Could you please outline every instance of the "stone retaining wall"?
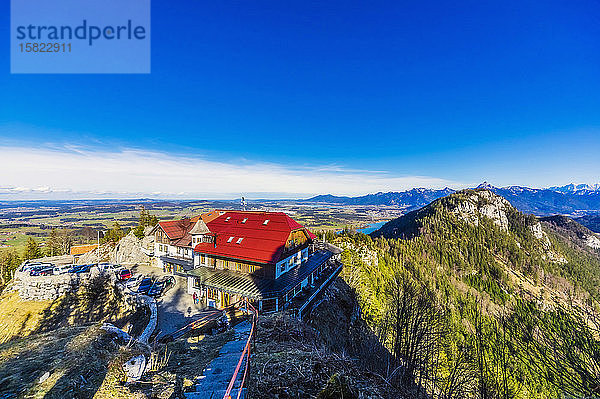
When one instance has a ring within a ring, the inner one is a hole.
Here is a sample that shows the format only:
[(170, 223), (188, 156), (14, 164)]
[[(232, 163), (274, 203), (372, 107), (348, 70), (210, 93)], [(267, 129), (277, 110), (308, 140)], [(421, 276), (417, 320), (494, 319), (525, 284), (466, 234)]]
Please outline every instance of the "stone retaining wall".
[[(30, 276), (28, 272), (16, 272), (10, 286), (10, 291), (18, 291), (19, 297), (23, 300), (39, 301), (46, 300), (55, 300), (66, 293), (77, 291), (81, 285), (99, 276), (103, 273), (98, 269), (93, 267), (90, 272), (81, 274), (67, 273), (61, 275), (39, 276)], [(131, 293), (119, 285), (124, 295), (124, 302), (127, 308), (134, 309), (140, 307), (148, 307), (150, 314), (150, 319), (148, 324), (144, 330), (138, 338), (138, 341), (147, 344), (150, 337), (157, 326), (157, 307), (156, 300), (148, 296)], [(107, 272), (113, 285), (116, 279), (113, 273)]]
[(22, 300), (31, 300), (35, 301), (48, 300), (54, 300), (69, 292), (77, 291), (81, 284), (102, 274), (98, 269), (92, 268), (90, 272), (81, 274), (67, 273), (59, 275), (41, 276), (30, 276), (28, 272), (16, 272), (11, 285), (11, 290), (18, 291), (19, 295)]

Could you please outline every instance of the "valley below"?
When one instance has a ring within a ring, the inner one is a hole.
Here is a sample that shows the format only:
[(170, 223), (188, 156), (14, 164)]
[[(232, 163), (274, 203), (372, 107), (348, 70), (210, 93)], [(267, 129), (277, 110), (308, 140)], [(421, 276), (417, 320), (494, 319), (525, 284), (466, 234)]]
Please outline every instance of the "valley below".
[[(563, 215), (535, 215), (524, 212), (494, 190), (482, 188), (447, 193), (420, 206), (407, 204), (347, 204), (304, 201), (248, 201), (247, 210), (284, 211), (309, 228), (318, 238), (342, 249), (343, 270), (316, 303), (308, 318), (300, 320), (287, 311), (259, 316), (247, 391), (251, 398), (407, 398), (457, 399), (462, 398), (600, 398), (600, 235), (594, 231), (594, 213)], [(0, 383), (0, 397), (147, 398), (184, 398), (192, 382), (232, 336), (232, 331), (187, 337), (168, 343), (154, 342), (151, 348), (117, 342), (98, 329), (107, 320), (138, 335), (148, 319), (148, 313), (120, 304), (118, 291), (106, 282), (89, 293), (90, 287), (52, 301), (22, 301), (7, 288), (0, 298)], [(95, 243), (98, 230), (115, 229), (116, 223), (125, 235), (129, 229), (139, 234), (140, 210), (163, 220), (192, 216), (206, 210), (240, 208), (239, 201), (157, 202), (144, 200), (109, 202), (1, 203), (0, 232), (15, 238), (4, 238), (3, 258), (3, 281), (9, 286), (15, 258), (21, 259), (33, 237), (42, 253), (50, 248), (48, 237), (53, 229), (70, 238), (70, 244)], [(164, 357), (162, 365), (134, 385), (125, 384), (122, 366), (132, 356), (149, 351)], [(18, 367), (24, 379), (16, 379), (9, 371)], [(22, 361), (30, 356), (38, 358), (35, 362)], [(49, 379), (41, 377), (50, 369)]]

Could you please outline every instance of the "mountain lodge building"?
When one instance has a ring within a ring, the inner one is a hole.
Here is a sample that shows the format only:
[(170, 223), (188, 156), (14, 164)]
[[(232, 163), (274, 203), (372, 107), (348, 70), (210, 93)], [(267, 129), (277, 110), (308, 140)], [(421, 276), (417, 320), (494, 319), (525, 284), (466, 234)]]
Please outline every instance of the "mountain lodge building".
[(193, 218), (161, 222), (154, 229), (155, 241), (154, 258), (158, 267), (170, 272), (187, 277), (187, 293), (196, 295), (207, 306), (222, 308), (245, 298), (251, 300), (262, 312), (277, 311), (289, 307), (294, 300), (310, 294), (316, 294), (330, 282), (341, 269), (341, 264), (337, 260), (341, 251), (333, 246), (317, 242), (314, 234), (284, 213), (280, 212), (216, 210)]

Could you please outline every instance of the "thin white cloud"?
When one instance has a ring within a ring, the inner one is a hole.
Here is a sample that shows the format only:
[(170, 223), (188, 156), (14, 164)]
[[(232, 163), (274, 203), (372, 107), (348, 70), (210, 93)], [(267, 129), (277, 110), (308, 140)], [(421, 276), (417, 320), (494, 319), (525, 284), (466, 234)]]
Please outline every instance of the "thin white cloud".
[(465, 185), (429, 176), (397, 176), (380, 171), (344, 169), (341, 165), (325, 165), (292, 167), (276, 163), (237, 161), (226, 162), (209, 160), (201, 157), (183, 156), (140, 150), (96, 151), (79, 147), (65, 147), (61, 149), (0, 146), (0, 197), (38, 198), (45, 194), (55, 198), (96, 197), (130, 198), (138, 196), (204, 198), (233, 198), (242, 194), (250, 195), (259, 193), (266, 197), (285, 194), (288, 198), (327, 193), (339, 195), (356, 195), (380, 191), (401, 190), (417, 187), (440, 188), (447, 186), (460, 187)]

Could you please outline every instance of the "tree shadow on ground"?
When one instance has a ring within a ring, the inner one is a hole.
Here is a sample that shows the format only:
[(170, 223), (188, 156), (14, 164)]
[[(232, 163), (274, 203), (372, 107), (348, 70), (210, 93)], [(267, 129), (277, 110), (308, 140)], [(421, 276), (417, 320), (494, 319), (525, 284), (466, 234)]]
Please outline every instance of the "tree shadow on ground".
[[(125, 299), (118, 289), (108, 279), (100, 277), (83, 284), (77, 291), (68, 293), (57, 299), (42, 311), (40, 319), (33, 330), (26, 328), (30, 315), (16, 329), (12, 339), (0, 345), (0, 397), (20, 397), (29, 396), (49, 398), (92, 398), (103, 384), (111, 361), (116, 357), (123, 354), (114, 338), (99, 328), (102, 322), (111, 322), (121, 328), (126, 327), (134, 335), (139, 335), (149, 321), (149, 312), (144, 307), (135, 309), (125, 303)], [(50, 375), (41, 383), (40, 379), (47, 371)]]
[(0, 396), (7, 397), (81, 398), (92, 398), (102, 384), (106, 375), (109, 363), (119, 348), (112, 338), (97, 326), (89, 325), (76, 327), (62, 328), (51, 332), (39, 334), (0, 345)]

